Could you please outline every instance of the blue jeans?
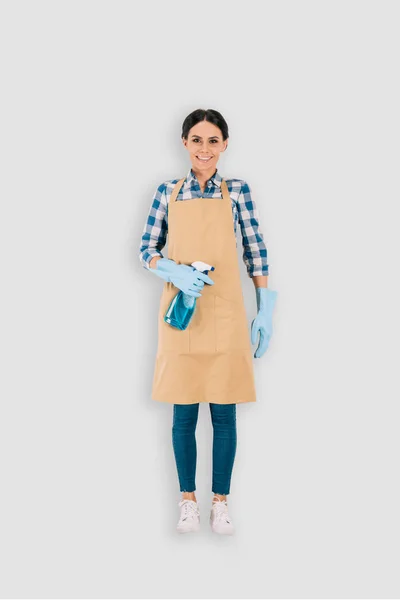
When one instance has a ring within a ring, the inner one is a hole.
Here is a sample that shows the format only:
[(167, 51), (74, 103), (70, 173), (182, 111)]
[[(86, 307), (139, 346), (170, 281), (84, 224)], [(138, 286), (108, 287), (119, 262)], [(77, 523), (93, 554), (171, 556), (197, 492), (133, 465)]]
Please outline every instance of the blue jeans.
[[(237, 443), (236, 416), (236, 404), (221, 404), (209, 403), (213, 430), (213, 455), (212, 492), (216, 494), (225, 495), (229, 494), (231, 478)], [(197, 452), (195, 432), (198, 418), (199, 403), (185, 405), (179, 404), (173, 404), (173, 415), (172, 438), (174, 452), (181, 492), (190, 492), (196, 489), (195, 481)]]

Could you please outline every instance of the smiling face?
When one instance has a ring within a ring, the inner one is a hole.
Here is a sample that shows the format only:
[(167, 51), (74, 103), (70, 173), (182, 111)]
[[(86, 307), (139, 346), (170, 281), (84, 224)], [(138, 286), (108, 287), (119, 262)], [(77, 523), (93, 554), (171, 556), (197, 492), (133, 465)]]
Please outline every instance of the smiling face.
[(229, 140), (223, 140), (221, 129), (213, 124), (205, 120), (198, 123), (190, 129), (187, 140), (183, 138), (183, 142), (189, 153), (192, 165), (194, 171), (214, 172), (221, 152), (225, 151)]

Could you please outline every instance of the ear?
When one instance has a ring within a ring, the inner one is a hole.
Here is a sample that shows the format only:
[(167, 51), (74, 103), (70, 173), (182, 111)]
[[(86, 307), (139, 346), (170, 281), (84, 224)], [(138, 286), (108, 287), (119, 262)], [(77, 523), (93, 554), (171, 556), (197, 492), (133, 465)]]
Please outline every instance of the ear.
[(187, 140), (185, 138), (181, 138), (182, 140), (183, 145), (186, 147), (187, 145)]
[(228, 145), (228, 138), (225, 142), (225, 146), (223, 150), (221, 151), (225, 151), (227, 149)]

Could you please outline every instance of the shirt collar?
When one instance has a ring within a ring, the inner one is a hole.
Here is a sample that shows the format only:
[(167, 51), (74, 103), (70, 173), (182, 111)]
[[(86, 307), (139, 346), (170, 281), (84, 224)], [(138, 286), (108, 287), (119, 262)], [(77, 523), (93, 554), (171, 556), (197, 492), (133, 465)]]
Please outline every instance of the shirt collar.
[[(192, 184), (197, 184), (198, 187), (199, 185), (197, 178), (192, 169), (191, 167), (188, 172), (184, 183), (185, 187), (191, 188)], [(209, 178), (209, 182), (210, 181), (215, 185), (219, 187), (221, 186), (222, 177), (221, 176), (218, 171), (218, 169), (216, 169), (215, 173)]]

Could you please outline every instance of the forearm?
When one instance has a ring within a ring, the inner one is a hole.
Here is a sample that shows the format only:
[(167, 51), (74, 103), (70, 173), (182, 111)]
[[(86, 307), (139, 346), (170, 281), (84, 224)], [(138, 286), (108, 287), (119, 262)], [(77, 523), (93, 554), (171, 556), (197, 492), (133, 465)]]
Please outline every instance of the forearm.
[(256, 276), (252, 277), (252, 278), (255, 288), (262, 287), (268, 288), (268, 276), (264, 276), (260, 275), (261, 276)]
[(159, 259), (163, 257), (159, 256), (154, 256), (149, 263), (149, 267), (152, 268), (156, 268), (156, 264)]
[(167, 219), (167, 204), (166, 189), (165, 182), (159, 186), (154, 195), (151, 207), (143, 230), (139, 252), (139, 258), (142, 265), (147, 269), (155, 267), (156, 261), (153, 261), (154, 258), (163, 258), (161, 250), (165, 246), (166, 242), (168, 228)]

